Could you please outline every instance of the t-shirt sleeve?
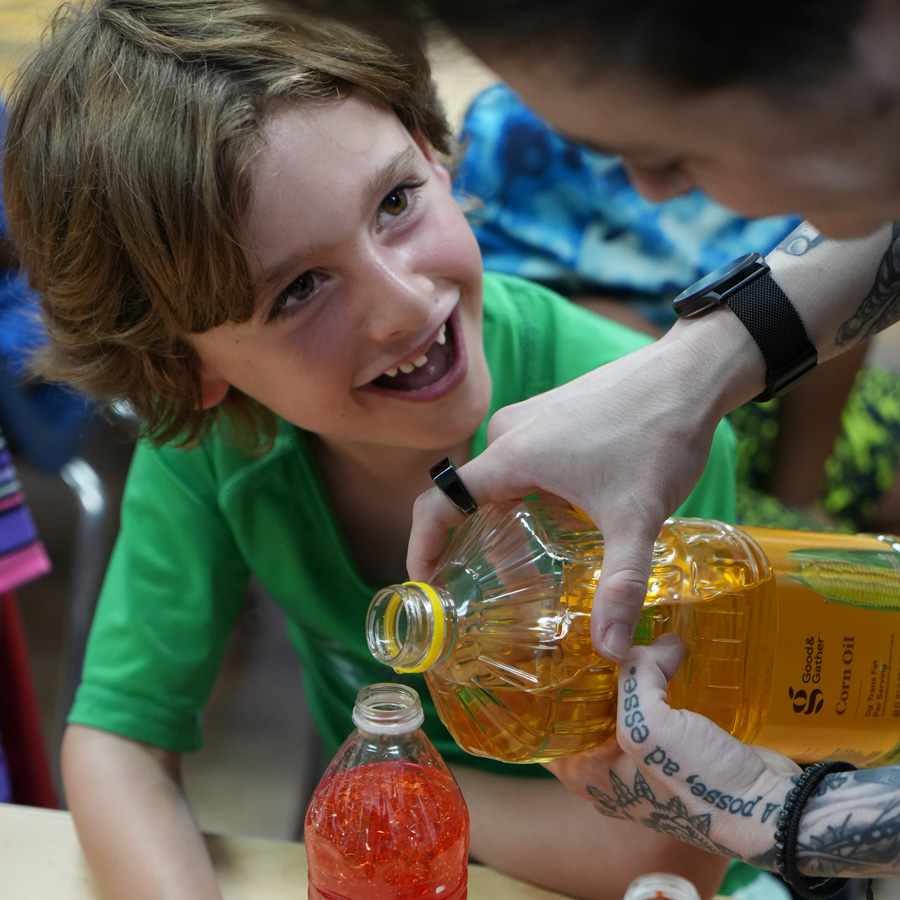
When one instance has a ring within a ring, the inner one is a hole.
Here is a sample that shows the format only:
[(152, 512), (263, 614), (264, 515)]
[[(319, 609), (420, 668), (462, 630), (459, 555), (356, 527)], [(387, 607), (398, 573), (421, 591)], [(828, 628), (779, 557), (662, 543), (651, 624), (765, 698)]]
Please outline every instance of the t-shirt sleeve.
[(68, 721), (105, 730), (180, 753), (202, 746), (201, 716), (223, 654), (226, 641), (243, 600), (249, 573), (230, 531), (219, 512), (214, 468), (203, 448), (188, 451), (152, 447), (141, 442), (135, 452), (122, 505), (121, 528), (100, 597), (89, 638), (83, 675)]

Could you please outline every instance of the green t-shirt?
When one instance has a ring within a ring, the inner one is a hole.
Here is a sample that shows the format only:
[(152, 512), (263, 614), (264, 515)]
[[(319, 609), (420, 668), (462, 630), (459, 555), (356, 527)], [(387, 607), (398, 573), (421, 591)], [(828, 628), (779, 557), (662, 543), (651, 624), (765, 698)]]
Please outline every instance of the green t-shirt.
[[(425, 712), (425, 731), (448, 761), (517, 774), (544, 773), (541, 766), (514, 767), (469, 756), (454, 743), (437, 717), (422, 675), (398, 676), (372, 658), (365, 643), (364, 616), (374, 592), (385, 585), (370, 583), (358, 574), (325, 492), (307, 433), (281, 421), (273, 449), (262, 457), (252, 458), (218, 432), (192, 451), (140, 442), (127, 480), (119, 535), (93, 623), (81, 685), (68, 721), (110, 731), (173, 751), (191, 751), (202, 745), (201, 716), (252, 572), (286, 616), (291, 640), (302, 662), (305, 699), (329, 755), (352, 730), (350, 714), (358, 690), (366, 684), (393, 679), (406, 681), (419, 691)], [(544, 289), (515, 278), (486, 275), (484, 341), (494, 386), (491, 411), (562, 384), (647, 342), (644, 336), (584, 311)], [(718, 428), (706, 472), (680, 514), (734, 520), (734, 440), (728, 425)], [(474, 453), (486, 447), (486, 421), (474, 438)]]

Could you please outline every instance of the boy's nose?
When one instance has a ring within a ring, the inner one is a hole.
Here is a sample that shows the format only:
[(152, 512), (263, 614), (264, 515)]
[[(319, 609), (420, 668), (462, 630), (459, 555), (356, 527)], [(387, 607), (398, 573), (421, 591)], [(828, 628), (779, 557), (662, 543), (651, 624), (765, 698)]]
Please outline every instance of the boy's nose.
[(388, 253), (382, 252), (377, 254), (369, 271), (369, 309), (367, 319), (369, 329), (379, 340), (421, 328), (428, 322), (434, 302), (434, 285), (431, 279), (411, 266), (402, 253)]

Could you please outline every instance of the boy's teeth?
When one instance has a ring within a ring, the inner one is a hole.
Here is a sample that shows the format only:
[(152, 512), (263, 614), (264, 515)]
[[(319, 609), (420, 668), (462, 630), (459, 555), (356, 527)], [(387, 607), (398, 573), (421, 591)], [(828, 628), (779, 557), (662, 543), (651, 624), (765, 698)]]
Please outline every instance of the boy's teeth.
[[(409, 374), (413, 372), (416, 368), (420, 368), (428, 362), (427, 354), (423, 354), (411, 362), (405, 362), (385, 370), (384, 374), (390, 377), (395, 377), (398, 373)], [(442, 345), (446, 343), (446, 322), (441, 328), (434, 342)]]

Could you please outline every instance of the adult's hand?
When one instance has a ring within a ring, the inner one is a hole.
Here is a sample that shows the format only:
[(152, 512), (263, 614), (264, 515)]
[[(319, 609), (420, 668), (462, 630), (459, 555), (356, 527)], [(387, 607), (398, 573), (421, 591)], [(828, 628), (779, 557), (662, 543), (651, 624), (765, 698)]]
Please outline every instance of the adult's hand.
[[(653, 544), (666, 518), (683, 502), (703, 472), (716, 426), (724, 414), (762, 388), (761, 355), (735, 316), (725, 309), (690, 323), (678, 323), (662, 339), (556, 389), (496, 412), (489, 425), (487, 450), (457, 470), (477, 504), (523, 497), (539, 489), (564, 498), (590, 516), (604, 535), (605, 554), (593, 608), (592, 637), (597, 650), (609, 659), (621, 660), (627, 651), (647, 590)], [(451, 530), (464, 518), (436, 488), (416, 500), (407, 566), (412, 579), (429, 578)]]
[[(684, 651), (679, 637), (665, 634), (650, 647), (633, 647), (620, 667), (617, 730), (618, 745), (636, 766), (653, 799), (651, 805), (677, 811), (704, 839), (713, 842), (720, 852), (765, 868), (774, 869), (774, 834), (779, 813), (801, 767), (788, 758), (767, 748), (744, 745), (704, 716), (685, 710), (673, 710), (667, 703), (667, 682), (675, 673)], [(645, 823), (657, 828), (652, 809), (644, 808), (639, 813)], [(645, 797), (636, 803), (637, 808), (648, 806)]]
[(667, 680), (674, 674), (683, 651), (679, 638), (667, 634), (650, 647), (633, 647), (620, 670), (617, 722), (618, 747), (606, 745), (546, 765), (574, 794), (590, 799), (604, 815), (631, 819), (702, 849), (774, 870), (774, 835), (778, 814), (793, 784), (792, 777), (801, 771), (798, 765), (775, 751), (743, 745), (709, 720), (692, 712), (671, 709), (666, 702)]
[[(619, 747), (637, 769), (632, 797), (615, 790), (613, 807), (627, 807), (629, 817), (668, 834), (678, 834), (690, 842), (692, 831), (702, 836), (701, 846), (714, 843), (718, 852), (767, 869), (774, 869), (774, 835), (778, 815), (801, 769), (790, 759), (772, 750), (743, 745), (707, 719), (692, 712), (671, 709), (666, 701), (667, 680), (674, 674), (683, 651), (679, 637), (667, 634), (650, 647), (633, 647), (619, 671), (617, 734)], [(900, 872), (900, 766), (889, 765), (828, 774), (804, 805), (796, 843), (796, 864), (800, 874), (817, 877), (896, 877)], [(574, 757), (567, 772), (569, 789), (584, 792), (580, 785), (604, 774), (604, 767), (592, 772), (588, 755), (584, 760)]]

